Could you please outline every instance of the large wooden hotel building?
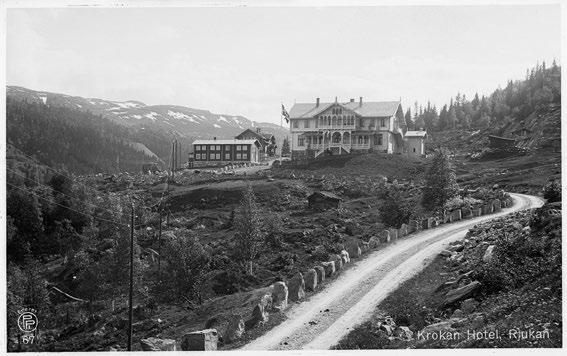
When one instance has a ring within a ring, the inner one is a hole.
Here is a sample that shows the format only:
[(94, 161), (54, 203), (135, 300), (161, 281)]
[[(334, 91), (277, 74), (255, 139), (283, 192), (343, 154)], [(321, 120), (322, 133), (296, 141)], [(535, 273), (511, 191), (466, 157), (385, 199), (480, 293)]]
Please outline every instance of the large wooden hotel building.
[(425, 154), (423, 141), (427, 138), (425, 131), (407, 131), (402, 108), (400, 101), (375, 102), (365, 102), (361, 96), (358, 101), (351, 99), (347, 102), (343, 103), (337, 101), (322, 103), (318, 97), (314, 103), (296, 103), (289, 112), (292, 153), (294, 158), (310, 155), (316, 157), (324, 153), (339, 154), (361, 153), (366, 152), (405, 153), (418, 156)]

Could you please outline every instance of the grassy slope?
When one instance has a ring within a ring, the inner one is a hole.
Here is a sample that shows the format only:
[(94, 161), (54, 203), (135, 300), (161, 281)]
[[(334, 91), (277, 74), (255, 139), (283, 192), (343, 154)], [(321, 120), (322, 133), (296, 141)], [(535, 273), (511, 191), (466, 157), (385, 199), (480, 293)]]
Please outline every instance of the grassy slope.
[[(479, 244), (466, 245), (464, 252), (465, 262), (456, 264), (439, 257), (418, 275), (403, 284), (378, 306), (372, 320), (357, 327), (337, 345), (337, 349), (426, 348), (546, 347), (561, 347), (562, 338), (561, 283), (561, 215), (542, 213), (545, 209), (536, 211), (523, 212), (495, 223), (486, 223), (473, 230), (468, 236), (480, 240)], [(480, 293), (474, 297), (481, 303), (475, 311), (461, 319), (450, 319), (453, 312), (458, 306), (441, 307), (445, 292), (436, 290), (438, 286), (454, 279), (461, 273), (472, 269), (472, 276), (483, 283)], [(450, 320), (452, 329), (464, 336), (458, 340), (416, 340), (417, 332), (427, 325)], [(392, 316), (398, 325), (407, 325), (414, 331), (414, 338), (410, 340), (389, 339), (379, 327), (386, 315)], [(550, 331), (550, 338), (516, 340), (510, 337), (509, 330), (519, 329), (523, 331), (532, 330), (541, 331), (546, 329)], [(467, 330), (482, 331), (499, 330), (503, 338), (494, 340), (466, 338)], [(496, 245), (495, 261), (488, 265), (479, 260), (487, 246), (482, 240)], [(527, 226), (533, 221), (532, 216), (543, 216), (539, 225), (532, 222), (532, 230), (528, 233), (520, 228), (510, 228), (512, 222), (520, 222), (520, 227)], [(513, 241), (513, 253), (505, 252), (506, 240)]]
[[(423, 164), (422, 160), (408, 160), (403, 169), (396, 166), (394, 158), (382, 155), (368, 156), (373, 163), (372, 168), (366, 167), (368, 174), (374, 175), (361, 182), (351, 179), (357, 190), (366, 194), (355, 198), (343, 195), (345, 200), (343, 208), (314, 213), (308, 209), (306, 197), (311, 191), (320, 190), (325, 181), (306, 179), (277, 179), (271, 182), (264, 179), (236, 180), (234, 176), (229, 180), (206, 185), (193, 182), (173, 186), (169, 197), (172, 207), (171, 224), (164, 228), (164, 233), (175, 228), (188, 228), (199, 236), (200, 241), (209, 246), (218, 264), (216, 271), (207, 276), (207, 286), (204, 292), (205, 301), (201, 306), (184, 303), (160, 303), (155, 311), (148, 310), (144, 316), (135, 316), (134, 347), (139, 348), (138, 339), (150, 336), (179, 339), (186, 331), (202, 329), (206, 320), (216, 314), (229, 313), (242, 313), (245, 319), (249, 318), (254, 304), (258, 302), (262, 289), (277, 280), (287, 279), (299, 271), (303, 272), (327, 258), (326, 253), (338, 253), (343, 245), (363, 238), (368, 239), (372, 233), (381, 227), (377, 209), (381, 201), (378, 197), (367, 191), (368, 184), (374, 184), (378, 175), (390, 174), (398, 168), (398, 179), (406, 178), (407, 172), (417, 172)], [(282, 242), (280, 246), (264, 245), (261, 255), (256, 261), (254, 277), (244, 276), (241, 268), (232, 256), (234, 249), (234, 229), (225, 226), (232, 210), (238, 207), (240, 192), (248, 183), (252, 184), (264, 219), (281, 218)], [(51, 350), (105, 350), (114, 345), (125, 346), (124, 325), (127, 315), (126, 307), (122, 305), (113, 312), (107, 309), (97, 311), (102, 320), (56, 336), (62, 330), (53, 330), (53, 339), (45, 347)], [(151, 205), (160, 198), (163, 189), (160, 185), (152, 186), (156, 183), (141, 179), (134, 188), (146, 191), (146, 205)], [(244, 340), (227, 346), (233, 347), (260, 334), (281, 320), (282, 316), (278, 314), (271, 314), (269, 324), (245, 332)], [(362, 168), (365, 161), (362, 156), (349, 156), (344, 162), (343, 170), (354, 177), (357, 167)], [(237, 290), (225, 296), (217, 296), (212, 289), (218, 283), (226, 283)], [(78, 325), (88, 312), (72, 317), (69, 325)], [(218, 282), (216, 275), (223, 270), (230, 272), (224, 282)], [(351, 233), (345, 230), (348, 221), (360, 229)], [(316, 245), (324, 248), (325, 254), (315, 254)], [(142, 247), (156, 249), (156, 246), (141, 243)], [(145, 300), (140, 299), (136, 303), (145, 306)], [(118, 183), (101, 183), (113, 187)], [(320, 168), (332, 171), (336, 168)], [(322, 173), (311, 171), (309, 175)]]
[[(506, 190), (524, 193), (538, 193), (548, 178), (555, 179), (560, 179), (561, 167), (561, 154), (560, 150), (561, 134), (561, 108), (551, 104), (534, 112), (522, 121), (511, 118), (499, 127), (490, 127), (480, 130), (451, 130), (440, 132), (431, 132), (429, 141), (427, 145), (429, 149), (440, 146), (446, 148), (455, 153), (457, 172), (460, 184), (475, 187), (483, 185), (488, 186), (498, 184)], [(488, 149), (488, 135), (497, 135), (516, 139), (516, 145), (522, 149), (515, 153), (495, 152)], [(518, 136), (513, 134), (524, 128), (528, 130), (526, 136)], [(484, 152), (484, 158), (471, 159), (471, 155)]]

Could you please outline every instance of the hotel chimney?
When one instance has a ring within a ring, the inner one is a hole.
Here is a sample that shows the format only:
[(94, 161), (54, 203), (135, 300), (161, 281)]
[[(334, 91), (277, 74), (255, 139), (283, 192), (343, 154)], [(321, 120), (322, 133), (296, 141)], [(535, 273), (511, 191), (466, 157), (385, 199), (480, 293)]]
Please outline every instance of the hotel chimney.
[(320, 103), (320, 98), (316, 98), (316, 107), (319, 107)]
[(359, 100), (359, 106), (362, 106), (363, 102), (363, 97), (361, 96)]

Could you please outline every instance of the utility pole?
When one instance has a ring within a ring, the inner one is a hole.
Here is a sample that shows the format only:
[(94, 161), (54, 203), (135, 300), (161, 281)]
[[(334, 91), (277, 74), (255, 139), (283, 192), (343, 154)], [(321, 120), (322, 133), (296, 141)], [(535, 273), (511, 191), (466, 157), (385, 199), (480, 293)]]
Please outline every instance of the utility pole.
[(158, 275), (160, 275), (161, 271), (161, 248), (162, 242), (161, 238), (162, 230), (162, 210), (160, 210), (159, 219), (158, 239)]
[(132, 203), (131, 209), (130, 244), (130, 268), (129, 301), (129, 318), (128, 341), (127, 350), (130, 351), (132, 350), (132, 344), (133, 322), (133, 274), (134, 270), (133, 266), (134, 258), (134, 203)]
[(177, 169), (180, 169), (181, 167), (180, 162), (181, 158), (180, 147), (181, 149), (181, 144), (177, 141), (176, 140), (177, 144), (177, 150), (176, 148), (177, 157), (176, 161), (177, 165)]
[(170, 158), (170, 164), (171, 176), (171, 180), (175, 179), (174, 178), (175, 157), (174, 152), (175, 154), (175, 145), (173, 140), (172, 145), (172, 146)]

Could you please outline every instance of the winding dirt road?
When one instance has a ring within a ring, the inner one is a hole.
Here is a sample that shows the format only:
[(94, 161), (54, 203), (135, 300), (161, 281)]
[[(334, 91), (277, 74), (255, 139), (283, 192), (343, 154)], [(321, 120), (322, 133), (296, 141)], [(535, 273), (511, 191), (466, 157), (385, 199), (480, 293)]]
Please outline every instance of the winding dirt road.
[(543, 202), (540, 198), (521, 194), (510, 194), (514, 201), (513, 206), (496, 213), (441, 226), (430, 230), (421, 231), (408, 237), (394, 242), (383, 249), (372, 252), (365, 258), (344, 272), (321, 291), (302, 303), (292, 305), (286, 312), (286, 320), (263, 335), (244, 346), (241, 350), (270, 350), (329, 349), (356, 326), (370, 318), (376, 306), (402, 283), (418, 273), (443, 249), (450, 243), (463, 238), (471, 226), (517, 211), (541, 206)]

